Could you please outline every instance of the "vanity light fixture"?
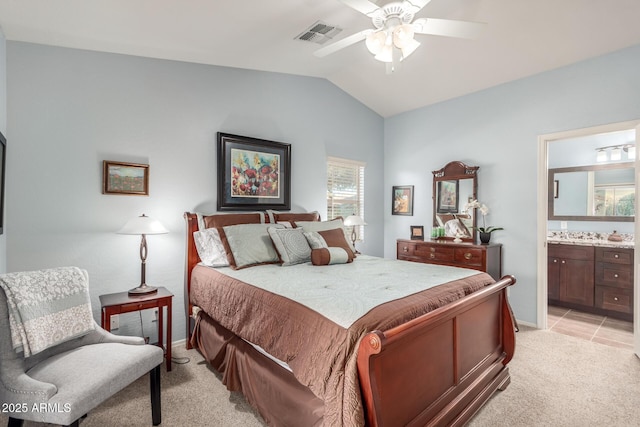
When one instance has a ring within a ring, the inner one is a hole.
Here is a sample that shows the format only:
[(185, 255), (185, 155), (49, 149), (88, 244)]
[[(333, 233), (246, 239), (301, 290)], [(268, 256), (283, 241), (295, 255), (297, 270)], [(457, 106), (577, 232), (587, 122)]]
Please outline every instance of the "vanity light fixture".
[(612, 161), (616, 161), (621, 160), (622, 156), (622, 149), (619, 147), (615, 147), (611, 149), (610, 158)]
[(636, 153), (636, 149), (635, 144), (629, 143), (625, 144), (622, 144), (597, 148), (596, 149), (596, 162), (606, 162), (607, 160), (616, 161), (620, 161), (622, 158), (622, 153), (623, 151), (627, 153), (627, 160), (635, 160)]

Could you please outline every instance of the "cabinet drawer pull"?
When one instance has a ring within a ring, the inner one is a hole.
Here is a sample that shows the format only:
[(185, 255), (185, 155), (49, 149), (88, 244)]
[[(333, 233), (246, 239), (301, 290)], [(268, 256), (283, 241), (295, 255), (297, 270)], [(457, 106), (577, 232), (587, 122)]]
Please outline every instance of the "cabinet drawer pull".
[(408, 247), (404, 246), (406, 247), (403, 247), (403, 251), (406, 252), (408, 252)]
[(561, 263), (564, 264), (565, 264), (565, 260), (562, 260)]
[(433, 253), (432, 253), (430, 254), (430, 258), (433, 258), (431, 259), (435, 258), (435, 254)]
[(618, 259), (619, 258), (619, 254), (615, 254), (614, 257), (614, 258)]
[(553, 262), (556, 263), (559, 261), (556, 259), (554, 259)]
[(435, 252), (436, 250), (436, 248), (432, 247), (430, 248), (430, 252)]
[(618, 297), (614, 297), (614, 299), (613, 297), (614, 301), (618, 301)]
[(466, 260), (470, 260), (472, 258), (472, 254), (470, 253), (466, 253), (465, 252), (464, 257)]
[(614, 278), (618, 278), (620, 276), (617, 274), (618, 273), (614, 274)]

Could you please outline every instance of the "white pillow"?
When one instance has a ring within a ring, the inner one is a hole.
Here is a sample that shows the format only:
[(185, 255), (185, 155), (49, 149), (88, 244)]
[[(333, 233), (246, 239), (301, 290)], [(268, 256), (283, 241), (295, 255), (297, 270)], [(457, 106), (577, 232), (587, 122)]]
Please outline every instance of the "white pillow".
[(269, 227), (268, 232), (282, 262), (282, 266), (286, 266), (298, 264), (310, 261), (311, 249), (305, 237), (301, 228), (290, 228), (280, 229), (273, 227)]
[(200, 231), (194, 232), (194, 240), (198, 254), (203, 264), (212, 267), (223, 267), (229, 265), (225, 249), (217, 229), (213, 228), (207, 228)]

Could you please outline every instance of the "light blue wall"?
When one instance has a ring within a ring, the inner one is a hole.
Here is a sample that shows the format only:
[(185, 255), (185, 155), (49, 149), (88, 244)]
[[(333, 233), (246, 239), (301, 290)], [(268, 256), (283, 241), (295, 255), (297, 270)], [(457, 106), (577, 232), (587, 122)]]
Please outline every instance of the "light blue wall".
[[(326, 217), (326, 156), (342, 157), (366, 162), (366, 237), (359, 250), (380, 257), (383, 251), (383, 158), (383, 119), (326, 80), (321, 79), (36, 45), (9, 41), (8, 46), (8, 125), (11, 142), (9, 179), (11, 183), (7, 214), (12, 226), (7, 238), (9, 272), (64, 265), (76, 265), (89, 270), (92, 304), (97, 319), (99, 310), (98, 294), (124, 291), (140, 283), (139, 237), (114, 234), (129, 218), (145, 213), (162, 221), (171, 234), (148, 237), (147, 283), (166, 287), (174, 293), (174, 339), (184, 338), (183, 288), (185, 232), (182, 214), (186, 211), (214, 212), (216, 207), (216, 132), (221, 131), (292, 144), (292, 202), (295, 210), (318, 210)], [(103, 159), (150, 164), (150, 197), (101, 195)], [(128, 323), (121, 321), (129, 330), (123, 332), (138, 333), (136, 315)], [(145, 335), (150, 334), (151, 325), (145, 325)]]
[(536, 291), (537, 287), (536, 256), (537, 139), (539, 135), (640, 118), (640, 45), (596, 58), (392, 117), (385, 120), (385, 193), (390, 192), (393, 185), (415, 185), (414, 217), (391, 216), (390, 199), (385, 199), (385, 257), (395, 257), (395, 239), (408, 237), (410, 225), (430, 225), (432, 220), (432, 171), (440, 168), (450, 161), (457, 160), (480, 167), (478, 197), (492, 209), (487, 218), (489, 224), (503, 226), (506, 230), (494, 233), (494, 240), (504, 244), (503, 272), (517, 276), (518, 282), (510, 291), (511, 301), (517, 318), (536, 324)]

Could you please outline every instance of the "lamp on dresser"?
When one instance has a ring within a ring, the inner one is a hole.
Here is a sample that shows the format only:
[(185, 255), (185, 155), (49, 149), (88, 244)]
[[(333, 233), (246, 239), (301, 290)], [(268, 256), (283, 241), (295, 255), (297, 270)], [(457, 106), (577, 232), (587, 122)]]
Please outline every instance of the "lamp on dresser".
[(120, 234), (141, 235), (140, 251), (141, 267), (141, 279), (140, 286), (129, 290), (129, 295), (143, 295), (157, 292), (157, 288), (146, 285), (146, 266), (147, 250), (146, 235), (159, 234), (165, 234), (169, 232), (160, 222), (143, 214), (130, 220), (116, 233)]

